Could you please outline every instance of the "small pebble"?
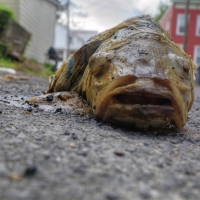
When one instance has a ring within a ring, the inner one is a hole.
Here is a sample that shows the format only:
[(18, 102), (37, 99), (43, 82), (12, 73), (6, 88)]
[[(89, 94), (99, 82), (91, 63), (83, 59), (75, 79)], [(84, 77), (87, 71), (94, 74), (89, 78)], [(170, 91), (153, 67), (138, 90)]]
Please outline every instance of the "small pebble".
[(70, 147), (72, 148), (76, 148), (75, 144), (74, 143), (70, 143)]
[(73, 173), (80, 174), (84, 175), (86, 172), (82, 167), (78, 167), (73, 170), (75, 172)]
[(191, 198), (192, 194), (190, 191), (184, 190), (185, 191), (181, 191), (180, 193), (184, 198), (189, 199)]
[(16, 182), (21, 180), (21, 175), (15, 172), (14, 172), (10, 174), (9, 177), (11, 181), (16, 181)]
[(0, 110), (0, 114), (2, 114), (2, 110)]
[(38, 113), (39, 111), (39, 109), (35, 109), (35, 111), (33, 112)]
[(3, 103), (11, 104), (10, 103), (10, 102), (4, 100)]
[(124, 150), (130, 153), (135, 153), (136, 151), (136, 149), (126, 149)]
[(65, 131), (64, 134), (65, 135), (69, 135), (72, 134), (68, 131)]
[(160, 163), (160, 162), (156, 164), (157, 167), (162, 168), (164, 167), (163, 163)]
[(53, 95), (48, 95), (46, 98), (47, 101), (53, 101)]
[(76, 134), (74, 132), (72, 135), (72, 139), (77, 140), (78, 138)]
[(86, 149), (83, 150), (78, 152), (77, 154), (82, 156), (87, 157), (88, 153)]
[(60, 107), (56, 109), (56, 112), (61, 112), (62, 111), (62, 107), (61, 109)]
[(169, 141), (173, 144), (178, 144), (179, 142), (179, 140), (177, 139), (172, 139)]
[(109, 200), (118, 200), (119, 198), (119, 196), (115, 193), (109, 193), (105, 195), (106, 199)]
[(126, 154), (124, 152), (120, 151), (114, 151), (114, 155), (115, 154), (118, 156), (124, 156)]
[(170, 125), (168, 128), (171, 130), (172, 130), (176, 127), (174, 125)]
[(151, 194), (150, 189), (149, 187), (142, 183), (141, 185), (140, 183), (140, 187), (139, 191), (140, 195), (143, 199), (147, 199), (151, 198)]
[(15, 129), (11, 129), (7, 128), (5, 130), (10, 134), (16, 136), (17, 135), (17, 131)]
[(51, 154), (48, 152), (44, 152), (44, 158), (46, 159), (50, 159), (51, 158)]
[(28, 112), (32, 112), (33, 109), (30, 107), (28, 108), (27, 109)]
[(192, 167), (186, 167), (185, 170), (185, 174), (188, 175), (195, 175), (196, 172), (195, 171)]
[(24, 172), (24, 176), (30, 176), (28, 177), (35, 175), (36, 174), (38, 170), (37, 171), (37, 166), (33, 165), (28, 165), (30, 166), (27, 166)]
[(150, 145), (149, 142), (144, 142), (144, 144), (143, 142), (144, 146), (149, 146)]

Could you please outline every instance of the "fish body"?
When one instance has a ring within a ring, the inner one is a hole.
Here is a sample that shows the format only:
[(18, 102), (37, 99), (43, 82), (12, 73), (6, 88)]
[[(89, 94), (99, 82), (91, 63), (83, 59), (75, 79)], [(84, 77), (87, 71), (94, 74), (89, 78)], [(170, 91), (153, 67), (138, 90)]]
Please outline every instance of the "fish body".
[(50, 79), (49, 87), (46, 93), (64, 91), (74, 91), (85, 98), (89, 104), (95, 117), (104, 121), (117, 123), (145, 130), (152, 129), (158, 129), (172, 125), (180, 129), (187, 122), (187, 114), (191, 107), (194, 99), (194, 74), (196, 68), (191, 58), (177, 45), (172, 41), (168, 33), (156, 23), (148, 16), (141, 16), (129, 19), (111, 29), (105, 31), (94, 36), (81, 48), (67, 59), (57, 71)]

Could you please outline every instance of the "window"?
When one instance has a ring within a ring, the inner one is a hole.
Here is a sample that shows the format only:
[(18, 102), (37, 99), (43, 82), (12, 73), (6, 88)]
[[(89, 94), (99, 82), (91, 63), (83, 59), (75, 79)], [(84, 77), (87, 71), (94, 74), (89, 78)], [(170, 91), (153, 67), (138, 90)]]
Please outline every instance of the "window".
[(200, 15), (197, 15), (196, 28), (196, 36), (200, 36)]
[(185, 15), (183, 14), (179, 14), (177, 15), (177, 19), (176, 34), (179, 35), (184, 35), (185, 29)]
[(197, 67), (200, 67), (200, 46), (195, 46), (194, 53), (194, 61)]

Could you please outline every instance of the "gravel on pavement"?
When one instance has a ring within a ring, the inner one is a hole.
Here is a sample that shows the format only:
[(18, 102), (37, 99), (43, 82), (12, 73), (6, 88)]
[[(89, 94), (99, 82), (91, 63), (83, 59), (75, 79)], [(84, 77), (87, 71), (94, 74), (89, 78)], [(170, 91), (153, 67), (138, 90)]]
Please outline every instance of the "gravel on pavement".
[(48, 80), (45, 78), (30, 76), (27, 79), (0, 79), (0, 200), (117, 200), (150, 199), (165, 200), (200, 199), (200, 86), (195, 87), (196, 94), (193, 106), (188, 116), (188, 123), (180, 130), (169, 129), (158, 132), (141, 132), (133, 130), (127, 130), (97, 121), (92, 115), (84, 115), (62, 112), (62, 110), (52, 113), (39, 110), (35, 107), (31, 107), (24, 104), (25, 100), (30, 97), (43, 94), (48, 85)]

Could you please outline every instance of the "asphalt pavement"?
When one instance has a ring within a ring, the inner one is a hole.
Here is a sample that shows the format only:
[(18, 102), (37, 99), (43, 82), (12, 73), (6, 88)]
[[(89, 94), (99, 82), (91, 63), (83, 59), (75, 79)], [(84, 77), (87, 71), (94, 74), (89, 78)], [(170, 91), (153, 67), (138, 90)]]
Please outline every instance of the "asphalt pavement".
[(8, 77), (4, 79), (0, 75), (0, 200), (134, 200), (150, 199), (155, 200), (180, 200), (184, 199), (197, 200), (200, 198), (200, 86), (195, 87), (195, 100), (191, 110), (188, 116), (188, 123), (180, 130), (168, 129), (158, 132), (154, 131), (150, 132), (141, 132), (133, 130), (127, 130), (97, 121), (92, 115), (87, 115), (75, 114), (58, 111), (53, 113), (41, 111), (36, 107), (31, 107), (23, 103), (28, 98), (34, 96), (43, 94), (48, 85), (48, 80), (45, 78), (31, 76), (18, 78), (16, 77)]

